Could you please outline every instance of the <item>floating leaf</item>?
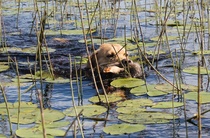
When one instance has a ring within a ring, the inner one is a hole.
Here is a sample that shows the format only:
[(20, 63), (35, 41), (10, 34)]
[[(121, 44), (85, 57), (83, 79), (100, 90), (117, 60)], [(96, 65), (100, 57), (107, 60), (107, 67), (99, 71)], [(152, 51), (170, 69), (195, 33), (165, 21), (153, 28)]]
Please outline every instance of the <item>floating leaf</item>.
[(171, 102), (159, 102), (151, 107), (154, 108), (174, 108), (178, 107), (183, 106), (183, 103), (179, 102), (175, 102), (169, 101)]
[[(88, 117), (94, 116), (95, 115), (99, 115), (107, 111), (107, 109), (105, 107), (97, 105), (86, 105), (82, 106), (78, 106), (76, 107), (77, 111), (77, 113), (81, 112), (83, 109), (82, 115)], [(76, 116), (74, 108), (75, 107), (71, 107), (71, 108), (65, 110), (64, 113), (69, 116)]]
[[(192, 52), (192, 54), (199, 55), (203, 52), (200, 51), (196, 51)], [(210, 54), (210, 50), (204, 50), (203, 53), (204, 55), (209, 54)]]
[(128, 100), (121, 102), (117, 104), (118, 107), (125, 106), (142, 107), (140, 106), (152, 106), (153, 105), (153, 101), (149, 99), (135, 99), (131, 100)]
[[(65, 114), (59, 111), (50, 109), (45, 109), (44, 112), (44, 116), (45, 122), (52, 122), (60, 120), (64, 118), (65, 116)], [(36, 117), (36, 123), (40, 123), (41, 121), (40, 109), (37, 109), (36, 111), (36, 115), (37, 119)]]
[(134, 95), (138, 96), (142, 95), (147, 94), (150, 96), (156, 96), (165, 95), (169, 93), (165, 92), (155, 89), (155, 86), (157, 85), (147, 85), (147, 87), (145, 86), (139, 86), (132, 89), (131, 89), (130, 93), (134, 94)]
[[(198, 67), (194, 66), (190, 67), (183, 69), (183, 72), (193, 74), (198, 74)], [(207, 74), (209, 73), (209, 70), (208, 69), (204, 67), (200, 67), (200, 74), (204, 74), (202, 75)]]
[[(66, 35), (83, 35), (83, 30), (46, 30), (45, 33), (46, 31), (46, 35), (61, 35), (59, 34)], [(85, 34), (86, 34), (90, 31), (87, 30), (85, 30)], [(92, 33), (96, 31), (95, 29), (90, 30), (92, 31)]]
[[(90, 102), (97, 103), (99, 102), (107, 103), (107, 101), (105, 95), (99, 95), (99, 96), (98, 98), (98, 96), (91, 97), (89, 100)], [(118, 95), (114, 93), (110, 94), (108, 94), (107, 97), (109, 103), (112, 102), (116, 102), (122, 100), (123, 98)], [(102, 101), (99, 101), (99, 99), (100, 96), (100, 99)]]
[(4, 65), (0, 64), (0, 72), (1, 72), (5, 71), (9, 69), (9, 66), (8, 65)]
[[(179, 39), (178, 38), (177, 36), (169, 36), (167, 37), (168, 41), (175, 40)], [(159, 40), (159, 36), (151, 38), (151, 40), (156, 41), (158, 41)], [(166, 37), (163, 36), (160, 40), (161, 40), (166, 41)]]
[(1, 134), (0, 133), (0, 138), (7, 138), (5, 135)]
[(144, 108), (139, 108), (135, 106), (126, 106), (124, 107), (118, 107), (116, 111), (119, 113), (132, 114), (133, 113), (146, 111), (146, 109)]
[(159, 84), (155, 86), (155, 89), (160, 90), (164, 92), (170, 93), (171, 92), (174, 90), (175, 92), (176, 88), (175, 88), (169, 84), (167, 83), (164, 84)]
[(127, 124), (123, 123), (125, 124), (116, 124), (109, 126), (104, 127), (103, 131), (108, 134), (115, 135), (129, 134), (132, 133), (141, 131), (145, 129), (146, 127), (144, 125), (138, 124)]
[(137, 86), (139, 87), (132, 88), (130, 91), (130, 93), (136, 95), (136, 96), (140, 96), (146, 94), (147, 92), (146, 86)]
[(51, 83), (69, 83), (71, 81), (69, 79), (65, 79), (61, 77), (59, 77), (54, 79), (52, 78), (46, 78), (45, 81)]
[(37, 129), (31, 128), (23, 128), (16, 130), (16, 135), (20, 137), (23, 137), (30, 138), (28, 137), (32, 138), (43, 137), (43, 133), (41, 131), (37, 131)]
[(169, 113), (161, 112), (153, 112), (145, 111), (147, 112), (143, 112), (139, 113), (139, 112), (131, 114), (120, 114), (118, 117), (120, 120), (131, 123), (144, 124), (150, 124), (163, 123), (167, 123), (171, 121), (169, 120), (176, 119), (179, 117), (177, 116)]
[[(202, 104), (206, 103), (210, 103), (210, 93), (209, 92), (205, 92), (203, 91), (201, 92), (200, 93), (200, 101)], [(198, 94), (197, 92), (190, 92), (186, 94), (185, 93), (185, 97), (186, 99), (195, 100), (197, 103), (198, 101), (198, 96), (197, 98)]]
[(22, 49), (17, 47), (6, 47), (4, 48), (0, 48), (0, 53), (13, 52), (13, 53), (16, 52), (22, 52)]
[(71, 123), (68, 121), (60, 121), (56, 122), (52, 122), (45, 124), (45, 127), (48, 128), (59, 128), (64, 127), (69, 125)]
[[(37, 47), (33, 47), (35, 46), (32, 47), (24, 48), (23, 47), (22, 52), (26, 53), (35, 54), (37, 53)], [(48, 46), (47, 50), (44, 46), (42, 49), (42, 53), (53, 52), (57, 51), (55, 50), (57, 49), (49, 48)]]
[[(23, 137), (30, 138), (28, 137), (32, 138), (43, 137), (43, 135), (42, 130), (40, 130), (37, 128), (22, 128), (17, 130), (16, 131), (16, 135), (20, 137)], [(55, 129), (46, 129), (47, 138), (51, 138), (51, 137), (53, 138), (55, 136), (64, 136), (65, 132), (66, 131)]]
[(131, 88), (135, 87), (145, 84), (144, 80), (135, 78), (120, 78), (122, 79), (117, 79), (111, 82), (111, 85), (115, 87), (117, 87), (120, 88), (118, 87)]
[(167, 52), (163, 51), (159, 50), (161, 51), (154, 51), (156, 52), (152, 51), (146, 51), (146, 54), (150, 55), (154, 55), (152, 56), (160, 54), (165, 54)]

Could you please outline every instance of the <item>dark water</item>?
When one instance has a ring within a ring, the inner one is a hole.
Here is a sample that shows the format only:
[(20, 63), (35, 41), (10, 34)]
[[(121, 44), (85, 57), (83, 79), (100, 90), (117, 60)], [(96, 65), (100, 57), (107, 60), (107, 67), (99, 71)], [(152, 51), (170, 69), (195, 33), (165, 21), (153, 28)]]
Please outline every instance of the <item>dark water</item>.
[[(164, 137), (168, 138), (175, 137), (183, 138), (184, 137), (196, 138), (198, 129), (195, 125), (188, 123), (186, 128), (184, 116), (184, 111), (183, 107), (175, 109), (175, 114), (181, 117), (180, 118), (168, 124), (164, 124), (146, 125), (146, 130), (140, 132), (127, 135), (114, 136), (105, 134), (102, 130), (104, 126), (116, 123), (122, 123), (117, 118), (117, 113), (115, 110), (116, 107), (112, 107), (108, 114), (100, 115), (104, 117), (108, 115), (108, 119), (113, 120), (114, 121), (95, 121), (87, 119), (81, 119), (84, 131), (85, 137), (146, 137), (144, 138)], [(17, 13), (11, 14), (14, 11), (17, 4), (13, 1), (9, 0), (4, 0), (1, 5), (3, 6), (12, 8), (9, 10), (3, 9), (2, 23), (4, 38), (3, 36), (2, 42), (6, 42), (8, 47), (17, 47), (22, 48), (34, 46), (37, 44), (37, 37), (35, 31), (35, 25), (33, 23), (33, 18), (36, 12), (28, 11), (24, 11), (24, 8), (33, 7), (33, 2), (21, 2), (21, 12), (17, 19)], [(86, 56), (85, 44), (77, 42), (84, 37), (81, 35), (63, 35), (61, 36), (47, 36), (46, 39), (48, 46), (56, 49), (56, 52), (51, 55), (52, 59), (60, 59), (61, 57), (68, 59), (69, 52), (74, 59), (74, 56)], [(70, 86), (68, 83), (64, 84), (56, 84), (44, 83), (43, 89), (45, 90), (45, 96), (44, 105), (46, 108), (50, 108), (62, 111), (72, 106), (72, 96)], [(199, 43), (194, 40), (198, 38), (195, 33), (191, 33), (186, 44), (186, 51), (185, 53), (186, 57), (183, 61), (182, 68), (194, 65), (196, 65), (199, 60), (199, 56), (192, 56), (190, 51), (199, 49)], [(78, 99), (77, 84), (73, 84), (76, 103), (79, 105), (85, 105), (91, 103), (87, 100), (91, 97), (96, 95), (96, 91), (91, 80), (85, 79), (84, 78), (82, 87), (83, 89), (83, 95), (82, 99)], [(130, 16), (129, 14), (126, 15), (121, 15), (118, 20), (118, 27), (116, 33), (116, 37), (122, 37), (124, 34), (124, 27), (126, 24), (126, 35), (130, 36), (132, 31), (136, 29), (135, 27), (131, 27), (135, 23), (130, 22), (131, 16), (134, 20), (135, 15)], [(148, 40), (153, 37), (159, 35), (160, 29), (155, 23), (154, 19), (149, 22), (142, 22), (141, 25), (145, 40)], [(170, 81), (174, 82), (174, 69), (167, 66), (171, 64), (171, 59), (165, 58), (158, 62), (159, 71)], [(114, 35), (114, 24), (117, 19), (111, 19), (102, 21), (105, 25), (103, 29), (104, 37), (112, 38)], [(180, 80), (184, 83), (187, 84), (197, 85), (197, 75), (193, 75), (181, 72)], [(38, 103), (37, 95), (34, 89), (26, 93), (22, 93), (21, 100), (30, 102)], [(153, 70), (149, 70), (146, 80), (149, 84), (156, 84), (165, 82), (164, 80), (157, 76)], [(18, 101), (17, 94), (17, 87), (7, 87), (5, 90), (9, 102), (14, 102)], [(34, 54), (22, 54), (13, 52), (10, 53), (13, 58), (16, 57), (18, 62), (26, 62), (29, 56), (30, 61), (34, 61)], [(193, 101), (186, 101), (187, 111), (187, 117), (193, 116), (197, 111), (197, 104)], [(70, 23), (62, 26), (59, 24), (47, 24), (45, 29), (75, 29), (75, 25)], [(2, 116), (0, 119), (0, 133), (9, 136), (9, 126), (6, 119), (5, 121)], [(207, 118), (202, 120), (203, 126), (206, 128), (202, 130), (202, 137), (210, 137), (209, 126), (209, 116), (207, 113)], [(6, 72), (0, 73), (0, 82), (9, 81), (16, 74), (11, 70)], [(140, 1), (136, 2), (143, 8), (150, 10), (152, 10), (154, 5), (154, 1), (144, 1)], [(155, 102), (164, 101), (168, 101), (172, 99), (172, 95), (166, 95), (168, 96), (154, 97), (148, 97)], [(121, 11), (130, 12), (128, 7), (132, 5), (130, 2), (121, 1)], [(152, 17), (155, 13), (151, 12), (139, 12), (138, 15), (143, 20), (147, 17)], [(171, 50), (180, 49), (179, 41), (169, 41)], [(71, 17), (73, 20), (78, 19), (79, 16), (77, 7), (71, 6), (73, 13)], [(62, 43), (52, 40), (56, 37), (68, 39), (66, 43)], [(208, 84), (207, 80), (208, 76), (203, 76), (203, 81), (202, 85), (204, 90)], [(206, 32), (204, 35), (206, 49), (208, 49), (208, 42), (209, 38)], [(1, 58), (0, 61), (7, 61), (7, 54), (0, 53)], [(169, 27), (168, 35), (172, 35), (178, 32), (172, 32), (173, 28)], [(173, 54), (177, 62), (180, 61), (180, 55), (176, 56), (175, 51)], [(149, 98), (146, 96), (138, 97), (131, 95), (127, 97), (136, 98)], [(209, 105), (207, 104), (202, 106), (203, 110), (209, 109)], [(55, 18), (61, 21), (60, 14), (56, 14)], [(209, 56), (206, 56), (207, 62), (207, 68), (209, 65)], [(72, 118), (66, 116), (65, 120), (72, 121)], [(69, 131), (68, 137), (72, 137), (73, 132)], [(24, 91), (28, 86), (21, 87), (21, 91)], [(182, 13), (176, 17), (182, 20)], [(99, 36), (99, 30), (93, 35), (95, 36)], [(167, 47), (163, 45), (162, 49), (166, 51)], [(40, 7), (44, 5), (41, 1), (39, 4)], [(0, 102), (4, 102), (3, 97), (1, 97)], [(16, 130), (16, 125), (13, 125), (13, 130)], [(149, 47), (148, 50), (153, 50), (153, 47)], [(172, 112), (168, 109), (165, 109), (166, 112)], [(108, 2), (107, 5), (111, 6), (111, 2)], [(59, 12), (60, 6), (56, 6)], [(76, 136), (81, 137), (80, 132)], [(49, 5), (53, 3), (50, 0)], [(174, 100), (181, 100), (177, 98)], [(68, 128), (61, 128), (65, 130)], [(118, 2), (115, 4), (118, 6)], [(26, 68), (24, 67), (20, 68), (21, 69)], [(29, 128), (31, 125), (27, 125)], [(38, 86), (40, 88), (39, 83)]]

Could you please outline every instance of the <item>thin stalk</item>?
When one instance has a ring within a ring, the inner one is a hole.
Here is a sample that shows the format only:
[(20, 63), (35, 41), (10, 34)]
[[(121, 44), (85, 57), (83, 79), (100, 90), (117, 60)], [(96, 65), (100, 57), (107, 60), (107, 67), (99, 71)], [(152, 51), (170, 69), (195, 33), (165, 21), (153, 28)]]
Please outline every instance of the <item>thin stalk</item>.
[(63, 137), (65, 138), (67, 135), (70, 129), (73, 125), (77, 119), (77, 117), (79, 117), (82, 113), (84, 109), (83, 108), (72, 122), (66, 131)]
[[(95, 88), (98, 95), (99, 100), (100, 102), (99, 91), (98, 86), (97, 85), (95, 76), (93, 67), (92, 66), (90, 55), (89, 49), (88, 48), (86, 35), (84, 27), (82, 13), (80, 8), (80, 4), (79, 0), (77, 0), (79, 11), (80, 15), (81, 23), (83, 34), (83, 36), (84, 38), (86, 51), (89, 62), (92, 75)], [(100, 2), (100, 1), (101, 0), (97, 1)]]
[(198, 122), (198, 138), (201, 138), (202, 137), (201, 132), (202, 128), (201, 123), (201, 101), (200, 92), (201, 82), (200, 67), (200, 62), (198, 62), (198, 92), (197, 97), (198, 95), (197, 99), (198, 103), (197, 101), (198, 104), (197, 107), (198, 112), (197, 116)]
[(8, 116), (9, 126), (10, 130), (10, 134), (11, 136), (13, 132), (12, 128), (12, 124), (10, 116), (10, 112), (9, 109), (6, 95), (4, 89), (4, 88), (0, 83), (0, 88), (2, 93), (3, 99), (4, 97), (4, 102), (6, 107), (6, 111)]
[(47, 137), (46, 132), (45, 125), (44, 112), (43, 105), (42, 92), (39, 90), (37, 90), (39, 102), (40, 103), (40, 107), (41, 119), (42, 126), (43, 136), (45, 138)]
[(82, 126), (80, 122), (80, 117), (79, 119), (78, 113), (75, 102), (74, 97), (75, 99), (74, 94), (73, 86), (72, 77), (72, 65), (71, 60), (71, 56), (69, 53), (69, 60), (70, 64), (69, 62), (70, 66), (70, 77), (69, 75), (70, 79), (70, 86), (72, 97), (72, 104), (74, 108), (75, 114), (78, 116), (76, 117), (77, 119), (80, 130), (82, 138), (84, 138), (84, 134)]
[(20, 85), (20, 79), (19, 75), (18, 64), (16, 59), (15, 57), (16, 71), (17, 78), (18, 88), (18, 111), (17, 124), (17, 129), (19, 129), (19, 125), (20, 113), (20, 108), (21, 98)]

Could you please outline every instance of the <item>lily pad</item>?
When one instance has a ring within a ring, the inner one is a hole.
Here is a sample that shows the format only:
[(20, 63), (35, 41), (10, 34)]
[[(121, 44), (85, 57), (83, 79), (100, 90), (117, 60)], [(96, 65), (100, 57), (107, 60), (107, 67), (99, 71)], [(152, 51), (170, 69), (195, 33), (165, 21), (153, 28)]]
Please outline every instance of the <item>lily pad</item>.
[(122, 102), (120, 102), (116, 105), (119, 107), (123, 106), (132, 107), (139, 107), (148, 106), (152, 106), (153, 105), (153, 101), (149, 99), (135, 99), (131, 100), (127, 100)]
[[(48, 122), (52, 122), (60, 120), (64, 118), (65, 116), (65, 114), (59, 111), (50, 109), (45, 109), (44, 112), (44, 117), (46, 124)], [(41, 116), (40, 109), (37, 109), (36, 112), (36, 123), (40, 123), (41, 121)]]
[[(86, 117), (90, 117), (92, 116), (99, 115), (107, 111), (107, 109), (105, 107), (97, 105), (86, 105), (82, 106), (78, 106), (76, 107), (77, 111), (77, 113), (81, 112), (83, 109), (82, 115)], [(65, 110), (64, 113), (65, 114), (69, 116), (76, 116), (75, 112), (74, 107), (72, 107), (70, 108)]]
[[(110, 94), (108, 94), (107, 97), (109, 103), (116, 102), (122, 100), (123, 98), (118, 95), (114, 93)], [(107, 103), (107, 101), (105, 95), (99, 95), (101, 101), (100, 102), (98, 97), (98, 96), (91, 97), (89, 100), (90, 102), (97, 103), (99, 102)]]
[(8, 65), (4, 65), (0, 64), (0, 72), (1, 72), (5, 71), (9, 69), (9, 66)]
[[(198, 67), (194, 66), (190, 67), (183, 69), (183, 72), (193, 74), (198, 74)], [(200, 67), (200, 74), (203, 74), (204, 75), (209, 73), (209, 70), (208, 69), (204, 67)]]
[[(83, 35), (83, 30), (46, 30), (45, 33), (46, 31), (46, 35), (61, 35), (59, 34), (66, 35)], [(86, 34), (90, 31), (87, 30), (85, 30), (85, 34)], [(92, 33), (96, 31), (94, 28), (92, 31), (91, 29)]]
[[(37, 128), (22, 128), (17, 130), (16, 131), (16, 135), (20, 137), (28, 137), (32, 138), (43, 137), (43, 135), (42, 130), (40, 130)], [(47, 137), (62, 136), (64, 136), (65, 132), (66, 131), (55, 129), (46, 129), (46, 131)]]
[[(200, 93), (200, 101), (202, 104), (206, 103), (210, 103), (210, 93), (209, 92), (205, 92), (203, 91), (201, 92)], [(186, 94), (185, 93), (185, 97), (186, 99), (195, 100), (197, 102), (198, 102), (198, 98), (197, 100), (198, 96), (197, 98), (198, 94), (197, 92), (190, 92)]]
[[(178, 38), (177, 36), (169, 36), (167, 37), (168, 41), (175, 40), (179, 39)], [(154, 37), (150, 39), (153, 41), (158, 41), (159, 37), (158, 35), (157, 37)], [(164, 35), (160, 40), (166, 41), (166, 37)]]
[(54, 79), (50, 77), (49, 79), (49, 77), (45, 79), (46, 82), (53, 83), (69, 83), (71, 81), (69, 79), (65, 79), (61, 77), (56, 78)]
[(130, 93), (134, 94), (134, 95), (138, 96), (142, 95), (147, 94), (150, 96), (159, 96), (168, 94), (169, 93), (165, 92), (155, 89), (155, 86), (157, 85), (147, 85), (147, 87), (145, 86), (139, 86), (131, 89)]
[(171, 102), (159, 102), (151, 107), (154, 108), (174, 108), (178, 107), (183, 106), (183, 103), (179, 102), (175, 102), (169, 101)]
[(103, 131), (108, 134), (115, 135), (129, 134), (132, 133), (141, 131), (145, 129), (146, 127), (144, 125), (138, 124), (128, 124), (122, 123), (124, 124), (116, 124), (109, 126), (104, 127)]
[(112, 86), (120, 88), (121, 87), (127, 88), (131, 88), (139, 86), (145, 84), (144, 80), (135, 78), (120, 78), (122, 79), (117, 79), (111, 82), (111, 84)]
[(163, 51), (159, 50), (161, 51), (155, 51), (155, 54), (154, 51), (147, 51), (145, 52), (149, 55), (154, 55), (152, 56), (159, 54), (165, 54), (167, 52)]
[(173, 114), (162, 112), (157, 112), (147, 111), (145, 112), (137, 113), (139, 112), (132, 114), (120, 114), (118, 117), (120, 120), (131, 123), (140, 124), (150, 124), (165, 123), (169, 123), (171, 119), (176, 119), (179, 117)]
[(1, 134), (0, 133), (0, 138), (7, 138), (5, 135)]
[[(33, 47), (24, 48), (23, 47), (22, 52), (26, 53), (35, 54), (37, 53), (37, 47), (33, 46)], [(56, 49), (50, 48), (48, 46), (47, 51), (45, 47), (42, 47), (42, 53), (44, 53), (51, 52), (49, 53), (54, 52), (56, 51)]]
[[(201, 53), (201, 51), (195, 51), (191, 53), (195, 55), (200, 55)], [(210, 54), (210, 50), (204, 50), (203, 53), (205, 55)]]
[(118, 107), (116, 111), (119, 113), (132, 114), (138, 112), (142, 112), (147, 110), (144, 108), (139, 108), (135, 106), (126, 106), (124, 107)]

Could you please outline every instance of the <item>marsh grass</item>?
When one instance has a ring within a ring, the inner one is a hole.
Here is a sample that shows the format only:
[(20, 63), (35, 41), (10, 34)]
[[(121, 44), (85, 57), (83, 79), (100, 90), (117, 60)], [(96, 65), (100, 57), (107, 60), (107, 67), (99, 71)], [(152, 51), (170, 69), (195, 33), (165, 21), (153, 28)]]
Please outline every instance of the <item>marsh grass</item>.
[[(52, 1), (45, 1), (44, 5), (35, 0), (34, 3), (34, 13), (30, 30), (30, 34), (32, 34), (34, 29), (36, 30), (37, 40), (36, 62), (39, 64), (34, 67), (35, 72), (40, 70), (40, 90), (36, 85), (36, 80), (32, 80), (34, 83), (23, 92), (27, 92), (34, 88), (37, 90), (39, 96), (40, 108), (42, 119), (43, 137), (46, 137), (43, 109), (43, 80), (42, 71), (43, 61), (45, 61), (47, 65), (47, 70), (52, 74), (50, 75), (54, 78), (53, 68), (45, 34), (46, 26), (51, 27), (55, 29), (59, 28), (60, 34), (67, 23), (65, 21), (71, 22), (73, 20), (76, 29), (82, 28), (86, 52), (89, 62), (91, 53), (87, 42), (87, 38), (91, 38), (91, 49), (95, 52), (95, 47), (93, 38), (96, 37), (92, 33), (92, 29), (96, 29), (101, 43), (103, 43), (108, 29), (107, 24), (111, 24), (112, 32), (110, 33), (111, 37), (115, 37), (119, 36), (118, 31), (118, 26), (120, 26), (120, 20), (123, 15), (121, 12), (121, 4), (123, 3), (128, 14), (124, 16), (129, 16), (129, 25), (125, 24), (123, 26), (124, 35), (122, 32), (125, 42), (124, 45), (127, 51), (128, 40), (127, 42), (127, 34), (131, 39), (137, 49), (137, 55), (142, 63), (143, 58), (147, 63), (142, 65), (142, 71), (146, 65), (155, 72), (160, 78), (173, 87), (173, 93), (170, 98), (173, 102), (177, 101), (174, 97), (178, 96), (177, 100), (184, 103), (184, 118), (189, 122), (196, 117), (198, 120), (198, 137), (202, 137), (202, 133), (201, 115), (209, 111), (209, 110), (202, 112), (202, 106), (200, 100), (200, 92), (202, 88), (202, 77), (200, 71), (200, 67), (205, 67), (208, 71), (208, 65), (207, 60), (204, 54), (205, 49), (209, 49), (210, 45), (209, 38), (206, 41), (205, 32), (206, 29), (210, 34), (210, 28), (209, 3), (194, 1), (189, 2), (184, 0), (180, 2), (182, 6), (182, 12), (178, 11), (180, 7), (176, 7), (177, 1), (159, 1), (155, 0), (153, 4), (149, 6), (149, 2), (145, 0), (144, 5), (144, 10), (146, 11), (143, 18), (139, 16), (143, 9), (139, 10), (139, 1), (135, 0), (130, 1), (130, 3), (126, 1), (115, 1), (112, 3), (98, 0), (90, 5), (88, 0)], [(186, 100), (183, 94), (181, 86), (182, 80), (181, 81), (182, 75), (181, 71), (186, 57), (188, 42), (191, 42), (193, 48), (202, 51), (198, 58), (199, 62), (198, 67), (198, 72), (197, 81), (198, 79), (197, 115), (187, 119), (187, 111)], [(148, 38), (147, 31), (145, 34), (142, 23), (147, 25), (150, 23), (147, 17), (147, 13), (154, 13), (154, 20), (156, 28), (158, 36), (158, 40), (156, 41), (156, 45), (153, 49), (152, 62), (148, 59), (146, 43)], [(160, 52), (161, 48), (167, 50), (173, 67), (173, 77), (172, 81), (159, 71), (160, 65), (158, 60), (161, 57)], [(80, 119), (80, 115), (83, 112), (77, 113), (76, 105), (74, 98), (72, 71), (72, 60), (71, 55), (69, 55), (70, 67), (70, 84), (72, 99), (72, 104), (75, 109), (76, 117), (66, 131), (65, 135), (66, 137), (70, 128), (74, 129), (75, 137), (76, 135), (76, 119), (82, 136), (85, 137)], [(82, 86), (82, 72), (81, 69), (76, 73), (77, 86), (80, 103), (77, 104), (82, 104), (82, 100), (84, 96)], [(0, 35), (1, 47), (6, 48), (6, 34), (4, 28), (3, 16), (0, 19)], [(19, 114), (21, 111), (20, 101), (22, 101), (21, 97), (19, 72), (18, 65), (18, 61), (15, 60), (15, 72), (17, 73), (18, 93), (18, 100), (19, 104), (18, 109)], [(11, 136), (13, 132), (10, 119), (10, 113), (7, 104), (7, 98), (5, 92), (4, 86), (0, 84), (2, 94), (6, 106)], [(177, 34), (177, 48), (173, 48), (169, 39), (170, 33), (172, 26)], [(105, 90), (98, 65), (97, 66), (97, 71), (104, 95), (105, 95), (108, 108), (110, 108), (106, 90)], [(91, 72), (92, 73), (94, 85), (100, 102), (99, 90), (93, 68), (91, 63)], [(21, 1), (18, 1), (16, 27), (19, 27), (20, 16), (21, 12)], [(55, 21), (53, 27), (47, 24), (51, 18)], [(187, 123), (185, 120), (186, 135), (187, 137), (189, 132)], [(178, 20), (177, 14), (182, 14), (182, 20)], [(169, 25), (171, 19), (175, 20), (175, 24)], [(208, 90), (209, 84), (209, 73), (208, 76), (207, 86), (206, 90)], [(43, 54), (43, 47), (47, 52), (47, 56)], [(9, 52), (7, 52), (8, 56), (8, 62), (11, 61)], [(110, 15), (106, 16), (106, 11), (110, 11)], [(56, 22), (56, 16), (59, 16), (59, 22)], [(143, 47), (139, 46), (139, 42), (143, 42)], [(74, 61), (74, 67), (77, 71), (77, 66)], [(145, 82), (147, 87), (146, 75), (144, 75)], [(173, 127), (175, 127), (175, 118), (173, 122)], [(2, 7), (2, 0), (0, 3), (0, 7)], [(29, 67), (31, 75), (33, 73)], [(19, 127), (19, 122), (17, 125), (17, 130)], [(50, 10), (50, 6), (52, 6), (52, 11)], [(88, 26), (86, 29), (86, 20)], [(193, 40), (190, 40), (193, 34)], [(197, 17), (198, 21), (194, 21)], [(80, 61), (80, 69), (82, 63)], [(85, 32), (88, 28), (88, 33)], [(27, 64), (30, 64), (29, 59)], [(175, 112), (173, 108), (172, 112)]]

